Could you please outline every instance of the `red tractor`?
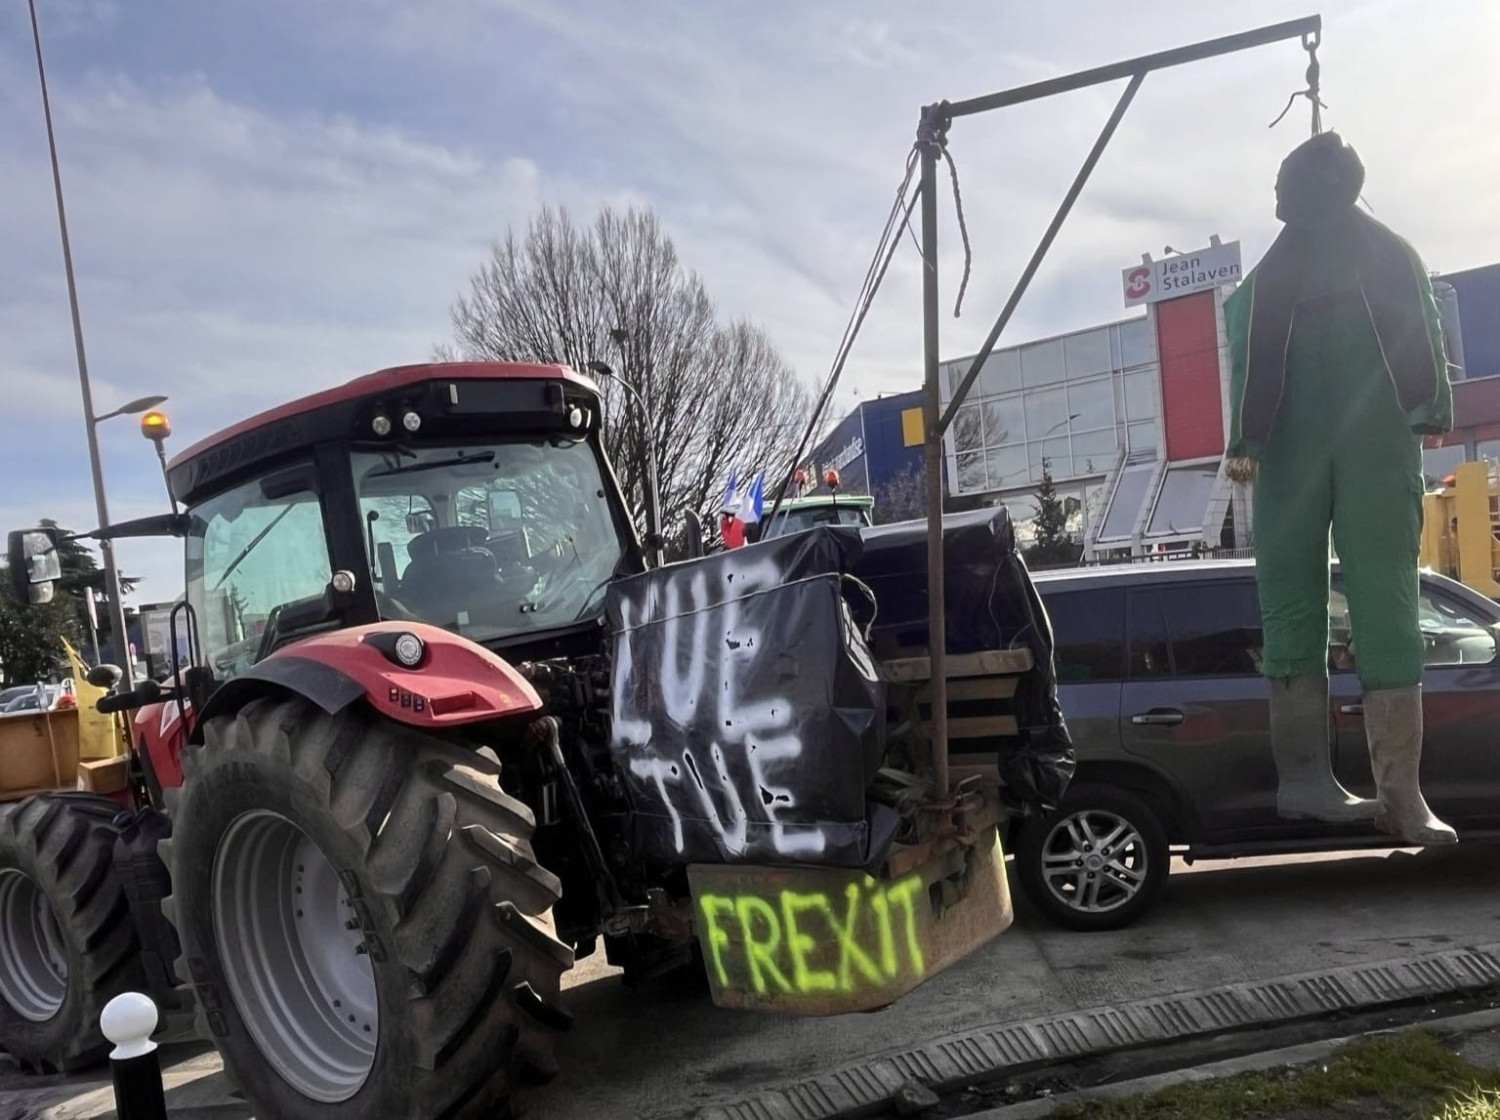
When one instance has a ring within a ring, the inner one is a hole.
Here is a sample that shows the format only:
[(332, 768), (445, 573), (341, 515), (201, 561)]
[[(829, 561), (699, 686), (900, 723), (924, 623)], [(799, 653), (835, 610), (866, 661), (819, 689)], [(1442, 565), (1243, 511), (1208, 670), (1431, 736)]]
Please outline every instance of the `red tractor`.
[[(214, 1045), (261, 1117), (479, 1117), (508, 1102), (517, 1084), (555, 1073), (554, 1045), (572, 1021), (559, 992), (561, 976), (601, 938), (629, 979), (699, 962), (719, 1003), (808, 1014), (883, 1006), (1004, 928), (1011, 917), (996, 828), (1003, 815), (999, 786), (970, 775), (949, 790), (933, 789), (921, 694), (925, 662), (874, 622), (880, 572), (860, 573), (860, 529), (824, 529), (650, 570), (601, 444), (601, 397), (589, 380), (555, 365), (449, 364), (389, 369), (255, 416), (191, 447), (167, 467), (174, 512), (108, 528), (110, 538), (170, 534), (185, 540), (186, 598), (171, 612), (173, 671), (161, 681), (115, 686), (100, 708), (132, 712), (131, 790), (117, 799), (59, 791), (0, 809), (0, 1045), (34, 1068), (71, 1069), (103, 1056), (97, 1013), (120, 990), (147, 990), (165, 1010), (168, 1030), (189, 1023)], [(981, 751), (1034, 757), (1064, 734), (1051, 697), (1050, 634), (1025, 584), (991, 579), (1031, 635), (949, 658), (949, 675), (966, 679), (950, 709)], [(19, 590), (44, 599), (57, 573), (54, 538), (38, 529), (11, 534), (10, 569)]]

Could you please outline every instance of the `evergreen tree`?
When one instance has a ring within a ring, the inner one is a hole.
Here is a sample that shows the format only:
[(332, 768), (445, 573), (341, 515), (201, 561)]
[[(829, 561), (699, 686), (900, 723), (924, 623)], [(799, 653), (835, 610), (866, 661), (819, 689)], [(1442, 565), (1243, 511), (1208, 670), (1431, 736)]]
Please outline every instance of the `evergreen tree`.
[[(95, 604), (95, 613), (99, 623), (101, 644), (112, 640), (111, 614), (108, 601), (105, 572), (97, 563), (94, 553), (82, 542), (68, 538), (72, 531), (61, 527), (52, 519), (41, 519), (40, 527), (55, 531), (59, 538), (57, 547), (61, 576), (57, 583), (55, 602), (65, 603), (73, 611), (74, 621), (71, 640), (85, 653), (92, 649), (91, 625), (86, 600), (92, 596)], [(140, 579), (120, 573), (121, 594), (133, 592)]]
[(37, 605), (17, 600), (7, 571), (0, 571), (0, 632), (0, 672), (6, 685), (54, 680), (67, 671), (62, 639), (66, 638), (77, 646), (81, 638), (74, 602), (58, 593), (51, 603)]
[(1067, 529), (1069, 512), (1063, 498), (1057, 493), (1050, 470), (1050, 461), (1044, 457), (1042, 478), (1036, 496), (1035, 539), (1031, 546), (1023, 550), (1023, 556), (1029, 566), (1036, 568), (1072, 566), (1077, 563), (1082, 554), (1082, 547), (1073, 540)]

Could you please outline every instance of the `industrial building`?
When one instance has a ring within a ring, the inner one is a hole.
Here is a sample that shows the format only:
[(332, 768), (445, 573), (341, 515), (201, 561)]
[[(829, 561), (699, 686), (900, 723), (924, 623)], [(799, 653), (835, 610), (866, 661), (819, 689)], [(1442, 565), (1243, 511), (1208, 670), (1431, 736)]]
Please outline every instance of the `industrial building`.
[(1443, 275), (1442, 280), (1454, 291), (1459, 325), (1451, 357), (1456, 366), (1454, 389), (1455, 430), (1446, 436), (1429, 438), (1424, 455), (1424, 469), (1430, 487), (1447, 477), (1460, 462), (1481, 460), (1500, 461), (1500, 263)]
[(829, 468), (839, 471), (841, 492), (874, 496), (878, 516), (921, 516), (924, 439), (921, 390), (863, 400), (814, 448), (807, 462), (809, 480), (817, 483), (806, 491), (809, 495), (829, 492), (823, 476)]
[[(1230, 369), (1222, 306), (1242, 275), (1239, 245), (1214, 239), (1200, 250), (1137, 263), (1121, 270), (1122, 301), (1145, 314), (997, 350), (986, 360), (945, 440), (945, 490), (951, 496), (1008, 506), (1022, 541), (1032, 536), (1038, 484), (1047, 470), (1069, 516), (1069, 526), (1091, 560), (1247, 547), (1252, 533), (1249, 488), (1230, 483), (1221, 470), (1229, 422)], [(1429, 440), (1423, 459), (1429, 484), (1436, 485), (1464, 460), (1500, 459), (1500, 264), (1437, 276), (1435, 287), (1450, 340), (1456, 431)], [(904, 506), (918, 493), (900, 479), (920, 480), (922, 469), (922, 393), (916, 391), (863, 402), (839, 423), (809, 457), (819, 479), (828, 466), (839, 469), (846, 492), (872, 494), (878, 503), (898, 494)], [(972, 363), (972, 357), (944, 361), (939, 385), (945, 407)]]
[[(1249, 487), (1232, 484), (1221, 471), (1229, 419), (1230, 366), (1222, 307), (1242, 273), (1238, 244), (1214, 240), (1204, 249), (1153, 261), (1149, 256), (1121, 272), (1125, 305), (1143, 305), (1146, 314), (997, 351), (987, 360), (949, 432), (946, 448), (948, 492), (1007, 505), (1022, 539), (1031, 535), (1037, 485), (1048, 470), (1070, 516), (1069, 527), (1085, 545), (1084, 558), (1095, 560), (1247, 547), (1252, 533)], [(1435, 286), (1453, 349), (1456, 431), (1431, 442), (1425, 454), (1428, 479), (1435, 483), (1466, 458), (1500, 459), (1500, 264), (1440, 277)], [(940, 385), (945, 404), (973, 362), (962, 358), (945, 362)]]
[[(993, 352), (952, 425), (946, 447), (950, 492), (1006, 504), (1023, 540), (1030, 534), (1038, 482), (1049, 472), (1088, 559), (1120, 558), (1151, 552), (1234, 546), (1249, 541), (1249, 495), (1222, 476), (1221, 465), (1228, 423), (1228, 357), (1221, 304), (1242, 274), (1239, 245), (1213, 239), (1206, 248), (1153, 261), (1149, 256), (1122, 271), (1122, 299), (1127, 306), (1144, 306), (1145, 314)], [(941, 390), (946, 404), (973, 361), (961, 358), (944, 363)]]

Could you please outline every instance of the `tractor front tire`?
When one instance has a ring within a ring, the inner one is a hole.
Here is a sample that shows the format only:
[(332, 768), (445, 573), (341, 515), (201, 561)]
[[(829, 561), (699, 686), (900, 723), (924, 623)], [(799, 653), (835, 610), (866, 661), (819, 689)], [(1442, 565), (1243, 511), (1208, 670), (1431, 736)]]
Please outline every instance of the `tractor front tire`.
[(23, 1066), (38, 1072), (75, 1070), (102, 1062), (110, 1047), (99, 1029), (99, 1014), (114, 995), (145, 987), (139, 947), (126, 896), (113, 864), (118, 803), (94, 794), (66, 792), (40, 795), (0, 809), (0, 1045)]
[(471, 749), (379, 717), (361, 703), (331, 715), (299, 698), (276, 693), (206, 722), (204, 743), (184, 751), (184, 786), (168, 795), (174, 835), (161, 844), (174, 884), (163, 908), (182, 938), (182, 978), (195, 988), (203, 1032), (219, 1046), (227, 1071), (262, 1116), (347, 1120), (487, 1117), (504, 1111), (519, 1080), (551, 1075), (555, 1039), (572, 1021), (557, 1001), (561, 975), (572, 963), (571, 949), (557, 940), (551, 915), (561, 884), (533, 860), (531, 810), (501, 790), (498, 765)]

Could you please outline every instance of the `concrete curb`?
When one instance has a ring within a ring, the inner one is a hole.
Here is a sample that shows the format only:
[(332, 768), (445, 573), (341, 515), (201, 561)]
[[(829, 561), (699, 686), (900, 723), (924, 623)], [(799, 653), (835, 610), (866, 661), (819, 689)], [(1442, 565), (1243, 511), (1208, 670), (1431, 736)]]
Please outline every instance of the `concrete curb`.
[(1033, 1120), (1052, 1116), (1060, 1106), (1147, 1095), (1171, 1087), (1217, 1080), (1248, 1072), (1256, 1072), (1279, 1067), (1305, 1065), (1327, 1058), (1339, 1049), (1355, 1041), (1376, 1035), (1416, 1029), (1441, 1029), (1459, 1032), (1500, 1027), (1500, 1008), (1428, 1021), (1392, 1029), (1374, 1031), (1252, 1054), (1128, 1081), (1057, 1095), (1046, 1099), (1001, 1106), (965, 1115), (961, 1120)]
[(684, 1115), (703, 1120), (834, 1120), (867, 1112), (886, 1104), (902, 1086), (912, 1081), (940, 1090), (1096, 1054), (1421, 999), (1477, 991), (1500, 985), (1500, 943), (1374, 963), (1354, 965), (1027, 1020), (985, 1026), (895, 1054), (870, 1058), (790, 1085), (702, 1107)]

